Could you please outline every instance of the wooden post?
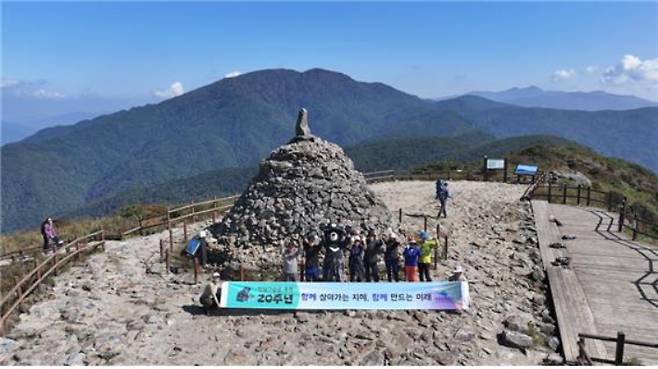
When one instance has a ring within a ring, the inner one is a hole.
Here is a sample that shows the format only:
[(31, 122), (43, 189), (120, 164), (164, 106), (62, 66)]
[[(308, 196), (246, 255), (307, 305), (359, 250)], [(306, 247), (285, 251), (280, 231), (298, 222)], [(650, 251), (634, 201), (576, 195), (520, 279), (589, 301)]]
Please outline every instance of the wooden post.
[(587, 199), (586, 204), (589, 208), (590, 205), (591, 195), (591, 187), (588, 187), (587, 190)]
[(447, 233), (443, 235), (443, 238), (442, 255), (443, 253), (442, 258), (443, 260), (447, 260), (448, 246), (448, 237)]
[(623, 363), (624, 350), (625, 340), (625, 335), (622, 331), (618, 331), (617, 336), (616, 346), (615, 361), (615, 365), (622, 365)]
[(551, 203), (552, 191), (552, 184), (550, 181), (548, 184), (548, 196), (547, 194), (548, 199), (548, 203)]
[(138, 220), (139, 228), (139, 232), (140, 236), (143, 236), (143, 223), (141, 218), (139, 219)]
[(240, 281), (244, 281), (244, 269), (242, 264), (240, 264), (240, 270), (239, 268), (240, 276)]
[(167, 227), (169, 234), (169, 249), (173, 251), (173, 232), (171, 226), (171, 216), (170, 209), (168, 206), (167, 211)]
[(594, 364), (593, 363), (586, 351), (585, 342), (584, 338), (580, 337), (577, 343), (579, 349), (579, 353), (577, 358), (578, 364), (591, 366)]
[(173, 231), (171, 227), (171, 222), (172, 221), (168, 220), (168, 224), (169, 240), (169, 250), (172, 251), (173, 251)]
[(212, 211), (211, 214), (212, 219), (212, 223), (215, 224), (216, 222), (216, 211)]
[(18, 285), (20, 280), (20, 278), (16, 276), (14, 277), (13, 278), (15, 287), (16, 286), (18, 286), (17, 293), (18, 298), (19, 300), (22, 296), (22, 286), (20, 286)]
[(57, 276), (58, 274), (57, 268), (58, 258), (57, 250), (55, 250), (55, 253), (53, 258), (54, 264), (53, 263), (54, 269), (54, 275)]
[(634, 226), (632, 230), (632, 240), (635, 241), (637, 240), (637, 232), (638, 232), (637, 228), (639, 227), (639, 223), (636, 218), (634, 222)]
[(169, 250), (165, 250), (165, 262), (166, 274), (168, 274), (170, 270), (170, 254)]
[(159, 243), (160, 251), (160, 262), (161, 264), (164, 260), (164, 246), (163, 241), (161, 238)]
[(78, 262), (80, 258), (80, 247), (79, 242), (76, 242), (76, 257), (75, 257)]
[(402, 222), (402, 218), (403, 212), (402, 214), (402, 210), (400, 207), (399, 212), (399, 223), (401, 226)]
[(608, 212), (611, 212), (612, 210), (612, 192), (609, 191), (607, 195), (607, 202)]
[(566, 204), (567, 196), (567, 190), (568, 188), (566, 184), (563, 184), (563, 196), (562, 203), (565, 204)]
[[(434, 262), (433, 269), (436, 270), (438, 269), (438, 245), (439, 247), (438, 243), (437, 246), (434, 250)], [(437, 223), (436, 230), (436, 239), (439, 240), (440, 240), (440, 225), (441, 224)]]
[(622, 203), (622, 204), (620, 208), (618, 226), (618, 232), (622, 232), (623, 231), (624, 221), (625, 220), (626, 204), (627, 200), (625, 196)]
[(483, 181), (487, 182), (487, 155), (484, 155), (483, 158)]
[(503, 182), (506, 183), (507, 183), (508, 176), (507, 171), (508, 173), (508, 162), (507, 158), (504, 158), (504, 165)]
[(200, 270), (200, 265), (198, 256), (195, 256), (194, 259), (194, 283), (197, 284), (198, 284), (198, 277)]
[(427, 221), (427, 216), (424, 216), (424, 231), (427, 231), (428, 222)]
[(183, 221), (184, 240), (185, 245), (186, 244), (188, 240), (187, 225), (187, 219), (186, 217)]
[(577, 189), (577, 205), (580, 205), (581, 191), (581, 186), (582, 185), (578, 184)]

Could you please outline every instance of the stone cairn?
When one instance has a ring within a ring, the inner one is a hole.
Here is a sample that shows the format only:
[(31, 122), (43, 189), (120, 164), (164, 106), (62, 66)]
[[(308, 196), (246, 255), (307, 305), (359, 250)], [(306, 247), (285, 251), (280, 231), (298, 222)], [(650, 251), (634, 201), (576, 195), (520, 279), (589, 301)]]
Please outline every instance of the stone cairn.
[(269, 157), (261, 162), (258, 174), (222, 221), (212, 226), (210, 230), (217, 239), (221, 249), (227, 252), (229, 259), (261, 267), (274, 263), (278, 265), (280, 257), (280, 242), (315, 232), (319, 236), (321, 225), (333, 223), (354, 228), (371, 229), (380, 232), (389, 227), (392, 221), (391, 213), (367, 186), (364, 176), (354, 169), (353, 163), (339, 146), (311, 134), (306, 109), (300, 109), (296, 126), (296, 135), (289, 143), (274, 150)]

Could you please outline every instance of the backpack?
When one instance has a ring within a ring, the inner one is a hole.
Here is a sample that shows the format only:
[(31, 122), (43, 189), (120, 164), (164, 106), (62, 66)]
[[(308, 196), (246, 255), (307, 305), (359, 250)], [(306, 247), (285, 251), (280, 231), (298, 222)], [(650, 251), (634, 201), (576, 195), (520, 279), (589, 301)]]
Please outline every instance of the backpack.
[(448, 193), (447, 184), (445, 181), (441, 180), (437, 180), (437, 198), (443, 200), (444, 200), (448, 198)]

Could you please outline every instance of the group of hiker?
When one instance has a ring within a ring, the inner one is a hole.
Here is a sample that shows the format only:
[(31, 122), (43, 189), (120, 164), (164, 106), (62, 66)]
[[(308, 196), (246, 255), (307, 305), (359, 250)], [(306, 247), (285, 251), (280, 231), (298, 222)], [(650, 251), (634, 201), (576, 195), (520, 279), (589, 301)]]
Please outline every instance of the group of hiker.
[[(386, 271), (386, 277), (389, 282), (405, 280), (409, 282), (424, 281), (433, 281), (430, 272), (435, 250), (439, 247), (439, 241), (427, 231), (421, 231), (406, 238), (407, 244), (403, 247), (400, 239), (405, 239), (389, 229), (379, 237), (373, 229), (365, 233), (349, 228), (345, 230), (332, 223), (324, 232), (324, 237), (320, 238), (316, 233), (312, 233), (302, 240), (292, 239), (284, 243), (283, 258), (283, 276), (285, 281), (298, 281), (302, 275), (299, 270), (299, 264), (303, 266), (303, 279), (309, 282), (323, 281), (340, 282), (346, 281), (345, 269), (349, 270), (349, 282), (380, 282), (379, 266), (382, 256)], [(455, 273), (461, 275), (461, 267), (456, 267)], [(320, 263), (320, 254), (324, 254), (324, 261)], [(347, 254), (347, 265), (345, 265), (345, 254)], [(402, 270), (405, 277), (400, 276)], [(303, 263), (300, 262), (303, 256)]]
[[(386, 275), (389, 282), (401, 280), (400, 271), (404, 270), (404, 281), (432, 281), (430, 273), (434, 249), (438, 248), (439, 243), (436, 237), (432, 238), (426, 230), (406, 238), (407, 244), (403, 249), (398, 235), (389, 228), (381, 237), (372, 229), (365, 233), (349, 227), (342, 228), (332, 224), (323, 230), (323, 238), (313, 231), (304, 240), (291, 239), (284, 243), (283, 257), (284, 261), (283, 272), (285, 281), (297, 281), (301, 275), (298, 268), (302, 255), (304, 259), (303, 278), (307, 281), (344, 281), (345, 264), (344, 253), (348, 254), (347, 266), (350, 282), (380, 282), (379, 263), (382, 253), (386, 270)], [(447, 218), (447, 200), (451, 197), (448, 190), (448, 183), (440, 178), (436, 180), (436, 198), (439, 202), (438, 219), (442, 215)], [(324, 258), (321, 269), (320, 255), (323, 251)]]
[[(386, 278), (389, 282), (398, 281), (417, 282), (432, 282), (431, 269), (435, 250), (439, 247), (438, 234), (434, 238), (426, 229), (407, 236), (401, 228), (398, 235), (390, 228), (379, 234), (373, 228), (366, 231), (347, 226), (343, 227), (333, 224), (322, 226), (320, 232), (311, 232), (302, 239), (297, 235), (281, 243), (283, 262), (283, 281), (298, 281), (302, 279), (307, 282), (346, 282), (346, 269), (350, 282), (380, 282), (380, 264), (382, 257), (386, 271)], [(200, 298), (202, 305), (207, 308), (219, 305), (221, 279), (219, 273), (214, 273), (210, 284), (206, 286)], [(447, 217), (447, 200), (451, 198), (446, 180), (436, 179), (436, 198), (439, 202), (439, 211), (437, 217)], [(465, 281), (461, 265), (456, 265), (448, 279), (450, 281)]]

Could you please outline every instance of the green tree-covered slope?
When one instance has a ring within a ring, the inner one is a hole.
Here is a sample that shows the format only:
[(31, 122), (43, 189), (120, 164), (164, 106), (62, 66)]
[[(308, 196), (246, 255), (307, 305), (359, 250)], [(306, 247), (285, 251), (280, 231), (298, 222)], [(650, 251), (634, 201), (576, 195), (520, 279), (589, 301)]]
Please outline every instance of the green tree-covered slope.
[[(212, 171), (254, 166), (274, 148), (288, 141), (292, 135), (297, 109), (302, 106), (309, 108), (311, 128), (315, 134), (344, 146), (367, 145), (386, 139), (403, 140), (392, 144), (399, 148), (395, 155), (411, 163), (420, 150), (403, 142), (408, 138), (452, 137), (469, 133), (505, 137), (535, 134), (557, 135), (585, 144), (604, 154), (623, 157), (658, 171), (658, 107), (624, 111), (603, 111), (591, 112), (515, 107), (472, 96), (438, 102), (423, 100), (380, 83), (358, 82), (343, 74), (316, 69), (301, 73), (289, 70), (264, 70), (222, 80), (161, 103), (139, 107), (83, 121), (75, 125), (46, 129), (21, 142), (1, 147), (2, 179), (2, 231), (31, 226), (45, 216), (70, 212), (128, 191), (135, 191)], [(442, 156), (446, 150), (429, 142), (419, 142), (419, 147)], [(372, 168), (383, 166), (380, 159), (370, 158)]]

